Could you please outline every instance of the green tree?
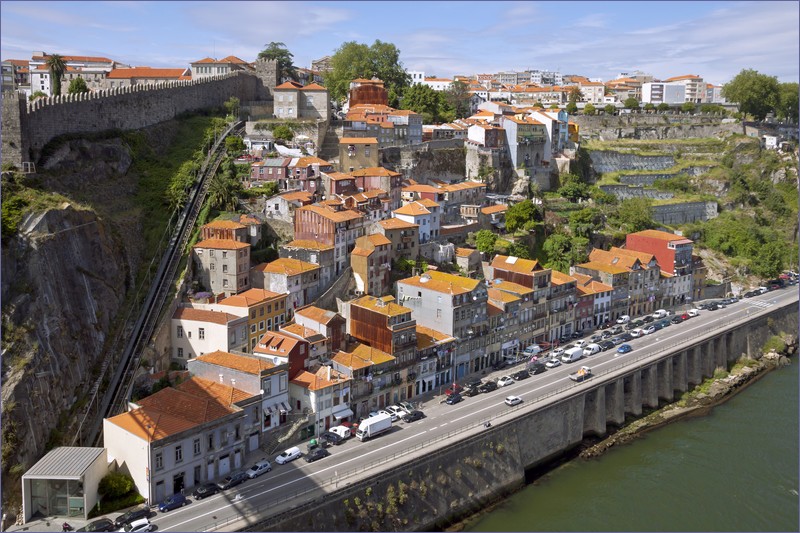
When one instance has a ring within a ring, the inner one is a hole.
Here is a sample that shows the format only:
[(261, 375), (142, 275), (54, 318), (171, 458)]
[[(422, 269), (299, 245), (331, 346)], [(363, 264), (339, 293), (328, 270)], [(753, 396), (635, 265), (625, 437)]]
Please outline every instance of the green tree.
[(568, 92), (568, 102), (572, 103), (576, 103), (583, 100), (584, 96), (579, 86), (572, 86)]
[(631, 198), (623, 201), (619, 204), (616, 215), (617, 224), (628, 233), (632, 233), (649, 229), (653, 229), (655, 225), (652, 218), (651, 200), (644, 198)]
[(779, 103), (780, 91), (777, 78), (758, 73), (758, 71), (751, 69), (744, 69), (722, 88), (722, 94), (728, 101), (737, 103), (741, 112), (750, 115), (756, 120), (763, 120), (769, 112), (773, 111)]
[(614, 205), (618, 203), (617, 197), (596, 186), (590, 186), (590, 197), (599, 205)]
[(485, 254), (490, 254), (494, 252), (494, 247), (498, 237), (495, 233), (489, 230), (480, 230), (475, 235), (476, 248), (481, 252)]
[(576, 211), (569, 214), (569, 226), (572, 233), (575, 236), (590, 238), (593, 232), (602, 227), (602, 215), (599, 209), (591, 207)]
[(241, 184), (236, 178), (235, 173), (235, 169), (231, 160), (227, 160), (212, 178), (208, 188), (207, 197), (207, 201), (212, 209), (232, 211), (236, 208), (238, 197), (242, 188)]
[(584, 108), (584, 114), (587, 115), (592, 116), (596, 114), (596, 107), (591, 103), (587, 103)]
[(241, 137), (235, 135), (231, 135), (225, 138), (225, 142), (226, 152), (230, 155), (237, 155), (241, 153), (246, 147), (245, 143)]
[(616, 107), (612, 104), (606, 104), (608, 105), (604, 106), (604, 110), (605, 114), (609, 115), (613, 115), (616, 111)]
[(417, 84), (406, 89), (400, 105), (402, 109), (411, 110), (421, 115), (423, 119), (423, 123), (428, 124), (445, 122), (448, 116), (447, 113), (452, 110), (448, 107), (443, 93), (435, 90), (429, 86), (421, 84)]
[(294, 137), (294, 133), (290, 127), (284, 124), (276, 126), (273, 130), (273, 137), (277, 140), (288, 142), (292, 141)]
[(89, 89), (85, 81), (82, 77), (78, 77), (71, 81), (68, 87), (67, 94), (89, 93)]
[(285, 44), (281, 42), (271, 42), (257, 55), (258, 59), (266, 59), (276, 61), (278, 66), (278, 84), (287, 78), (294, 80), (298, 78), (296, 68), (293, 63), (293, 54), (287, 49)]
[[(570, 240), (571, 256), (571, 265), (582, 263), (588, 261), (590, 246), (590, 241), (587, 237), (575, 236)], [(568, 269), (564, 272), (568, 274)]]
[(661, 102), (657, 107), (657, 111), (662, 112), (666, 112), (670, 110), (670, 108), (669, 104)]
[(524, 259), (532, 259), (531, 251), (530, 251), (529, 247), (522, 242), (515, 242), (509, 244), (508, 251), (508, 255), (513, 256)]
[(444, 100), (449, 108), (454, 112), (454, 118), (465, 118), (471, 115), (470, 104), (470, 99), (471, 95), (468, 90), (468, 86), (464, 83), (460, 81), (454, 81), (448, 89), (443, 92), (444, 96)]
[(400, 52), (395, 45), (377, 40), (370, 46), (352, 41), (343, 43), (331, 57), (332, 70), (325, 74), (325, 83), (332, 99), (342, 102), (347, 98), (350, 82), (355, 79), (362, 78), (370, 79), (375, 77), (383, 81), (389, 95), (389, 105), (396, 108), (405, 90), (410, 84), (410, 77), (406, 72), (399, 59)]
[(573, 174), (565, 174), (561, 179), (562, 186), (557, 190), (558, 194), (574, 203), (581, 199), (586, 199), (590, 197), (589, 186), (581, 180), (581, 178)]
[(524, 227), (526, 223), (536, 220), (538, 214), (537, 209), (531, 200), (527, 199), (511, 206), (510, 206), (506, 212), (505, 222), (507, 231), (512, 233)]
[(240, 99), (232, 95), (223, 105), (227, 114), (236, 117), (238, 117), (240, 106)]
[(41, 97), (47, 97), (47, 94), (40, 90), (37, 90), (32, 93), (29, 97), (29, 101), (33, 101)]
[(637, 109), (637, 111), (640, 107), (640, 103), (637, 99), (633, 97), (628, 97), (623, 103), (624, 107), (627, 109), (632, 109), (630, 110)]
[(51, 78), (52, 88), (53, 89), (52, 94), (57, 96), (61, 94), (62, 77), (67, 67), (65, 62), (62, 56), (58, 54), (52, 54), (47, 59), (46, 64), (49, 70)]
[(656, 108), (656, 106), (652, 103), (647, 102), (643, 107), (644, 110), (647, 111), (654, 111)]
[(694, 113), (696, 109), (696, 107), (695, 103), (691, 102), (684, 102), (681, 107), (681, 111), (689, 113)]
[(573, 102), (569, 102), (565, 107), (566, 112), (571, 115), (573, 115), (577, 113), (578, 108), (577, 104)]
[(118, 471), (108, 473), (101, 480), (98, 487), (98, 492), (104, 497), (111, 499), (118, 498), (127, 494), (134, 488), (134, 481), (130, 476)]
[(784, 269), (784, 254), (786, 245), (779, 242), (769, 242), (764, 244), (760, 247), (758, 252), (752, 259), (750, 264), (752, 272), (758, 276), (765, 278), (773, 278), (778, 276)]
[(777, 116), (782, 119), (788, 119), (795, 123), (798, 121), (798, 115), (800, 108), (798, 92), (800, 90), (797, 82), (783, 83), (779, 85), (779, 102), (776, 111)]
[(542, 248), (546, 255), (547, 259), (545, 266), (559, 271), (563, 273), (567, 273), (572, 263), (573, 256), (571, 240), (567, 235), (560, 233), (555, 233), (547, 238), (543, 243)]

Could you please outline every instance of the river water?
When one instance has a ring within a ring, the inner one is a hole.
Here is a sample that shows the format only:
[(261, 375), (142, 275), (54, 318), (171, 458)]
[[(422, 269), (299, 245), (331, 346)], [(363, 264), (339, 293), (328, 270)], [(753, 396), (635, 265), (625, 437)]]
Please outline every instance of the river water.
[(683, 420), (653, 431), (630, 444), (616, 448), (593, 460), (576, 459), (559, 467), (511, 497), (500, 506), (467, 524), (464, 531), (798, 531), (800, 524), (798, 505), (798, 381), (800, 365), (795, 358), (790, 366), (771, 372), (707, 415)]

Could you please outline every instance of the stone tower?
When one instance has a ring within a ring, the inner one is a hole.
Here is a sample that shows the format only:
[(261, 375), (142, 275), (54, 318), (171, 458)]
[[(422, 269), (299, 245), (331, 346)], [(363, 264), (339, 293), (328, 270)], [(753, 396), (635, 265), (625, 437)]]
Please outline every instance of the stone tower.
[(257, 100), (274, 100), (273, 90), (278, 84), (278, 64), (276, 60), (258, 59), (254, 62), (256, 76), (261, 82), (257, 88)]

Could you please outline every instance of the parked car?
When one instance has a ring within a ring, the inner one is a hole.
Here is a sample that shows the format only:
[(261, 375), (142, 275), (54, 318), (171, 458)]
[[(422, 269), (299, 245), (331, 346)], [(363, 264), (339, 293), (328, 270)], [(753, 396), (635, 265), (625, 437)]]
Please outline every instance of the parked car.
[(342, 422), (340, 425), (332, 427), (327, 431), (329, 431), (338, 435), (345, 440), (349, 438), (353, 435), (354, 431), (353, 429), (345, 425), (346, 423)]
[(286, 450), (276, 457), (276, 463), (281, 464), (285, 464), (298, 458), (302, 455), (301, 449), (295, 446), (290, 448)]
[(700, 312), (700, 310), (698, 309), (689, 309), (686, 314), (691, 317), (694, 317), (699, 316)]
[(576, 341), (573, 343), (574, 347), (580, 348), (582, 349), (586, 347), (589, 343), (587, 340), (582, 340), (584, 339)]
[(655, 333), (656, 329), (653, 324), (650, 325), (642, 329), (642, 330), (646, 336), (650, 334)]
[(460, 393), (465, 396), (470, 397), (478, 395), (480, 392), (480, 385), (469, 385), (462, 389), (464, 390)]
[(127, 533), (134, 533), (149, 532), (155, 530), (155, 524), (151, 523), (147, 518), (140, 518), (129, 523), (124, 524), (120, 531)]
[(491, 392), (497, 389), (498, 387), (497, 382), (492, 380), (489, 380), (481, 385), (479, 388), (480, 392), (485, 393)]
[(220, 487), (214, 483), (206, 483), (201, 485), (194, 490), (192, 494), (194, 498), (198, 500), (210, 496), (217, 494), (221, 491)]
[(266, 459), (262, 459), (256, 463), (246, 471), (248, 478), (252, 479), (257, 477), (267, 472), (271, 472), (271, 465), (270, 461)]
[(598, 343), (602, 340), (602, 335), (600, 334), (594, 334), (596, 335), (592, 335), (589, 339), (590, 343)]
[(582, 330), (578, 330), (574, 332), (573, 332), (571, 336), (574, 339), (579, 339), (583, 334)]
[(185, 496), (181, 493), (176, 493), (162, 501), (159, 505), (159, 511), (163, 513), (185, 506), (188, 502)]
[(675, 315), (671, 320), (672, 323), (675, 324), (679, 324), (685, 320), (682, 315)]
[(451, 405), (458, 403), (463, 400), (462, 396), (460, 394), (456, 393), (456, 394), (449, 395), (445, 401), (446, 404)]
[(634, 338), (636, 338), (641, 337), (645, 335), (644, 328), (636, 328), (630, 331), (630, 335)]
[(543, 351), (541, 347), (537, 344), (533, 344), (527, 347), (526, 347), (522, 354), (526, 357), (530, 357), (538, 354)]
[(621, 354), (625, 354), (630, 352), (634, 349), (628, 344), (623, 344), (618, 347), (617, 352)]
[(425, 416), (423, 412), (418, 410), (412, 410), (411, 412), (402, 417), (403, 422), (410, 423), (421, 419)]
[(225, 477), (223, 481), (219, 483), (220, 490), (227, 490), (245, 482), (248, 478), (248, 474), (243, 471), (238, 471), (232, 473)]
[(304, 456), (304, 460), (309, 463), (313, 462), (328, 456), (332, 454), (325, 448), (319, 447), (312, 450)]
[(522, 399), (520, 397), (511, 395), (505, 398), (504, 403), (509, 406), (514, 406), (519, 404), (522, 403)]
[(622, 340), (622, 342), (627, 342), (632, 340), (633, 338), (630, 332), (626, 332), (619, 336)]
[(744, 293), (743, 296), (745, 298), (751, 298), (760, 294), (760, 291), (756, 290), (752, 290)]
[(406, 413), (409, 413), (415, 410), (411, 403), (405, 401), (401, 401), (394, 404), (406, 411)]
[(513, 384), (514, 380), (510, 377), (508, 376), (504, 376), (498, 379), (497, 385), (498, 387), (502, 387)]
[(599, 346), (600, 344), (602, 351), (606, 351), (615, 347), (615, 343), (609, 340), (604, 340), (599, 343)]
[(625, 331), (623, 326), (619, 325), (611, 328), (610, 332), (612, 336), (615, 335), (619, 335), (623, 333)]
[[(386, 406), (385, 411), (395, 414), (398, 418), (402, 417), (405, 413), (406, 415), (408, 413), (398, 405), (391, 405), (387, 407)], [(393, 418), (393, 422), (396, 421)]]
[(114, 523), (110, 519), (106, 518), (102, 518), (97, 520), (90, 522), (85, 526), (76, 530), (76, 531), (97, 532), (110, 532), (116, 530)]
[(619, 345), (626, 341), (625, 340), (622, 335), (612, 338), (611, 340), (615, 345)]
[(561, 363), (560, 359), (554, 357), (546, 362), (545, 365), (548, 368), (555, 368), (561, 365)]
[(663, 309), (660, 309), (655, 311), (652, 315), (653, 318), (657, 319), (661, 319), (667, 317), (669, 314), (669, 312)]
[(400, 417), (399, 417), (397, 413), (393, 411), (391, 411), (387, 408), (379, 411), (378, 414), (385, 414), (389, 416), (390, 416), (392, 422), (394, 422), (398, 421)]
[(459, 393), (463, 390), (463, 386), (456, 384), (458, 383), (453, 383), (445, 390), (445, 394), (448, 396), (453, 395), (451, 394)]
[(330, 431), (326, 431), (320, 434), (320, 440), (324, 441), (330, 444), (339, 445), (343, 443), (345, 439), (338, 434)]
[(603, 340), (607, 340), (613, 337), (614, 335), (611, 330), (607, 330), (602, 333), (601, 338)]
[(547, 369), (545, 363), (541, 362), (537, 362), (530, 366), (529, 370), (528, 371), (530, 375), (536, 375), (545, 372)]
[(117, 517), (114, 521), (115, 528), (121, 528), (125, 525), (144, 518), (148, 518), (150, 515), (150, 509), (146, 507), (137, 507), (126, 512)]
[(630, 316), (628, 315), (621, 315), (616, 321), (617, 324), (625, 324), (629, 322), (630, 320)]
[(527, 370), (521, 370), (511, 375), (513, 376), (510, 376), (515, 380), (519, 381), (520, 380), (526, 379), (531, 376)]

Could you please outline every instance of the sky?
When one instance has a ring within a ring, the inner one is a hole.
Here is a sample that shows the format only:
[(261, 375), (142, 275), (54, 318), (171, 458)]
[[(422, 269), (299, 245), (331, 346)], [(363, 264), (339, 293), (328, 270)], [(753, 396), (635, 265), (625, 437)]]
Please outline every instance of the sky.
[(731, 1), (516, 2), (476, 1), (343, 1), (301, 2), (172, 1), (143, 2), (129, 1), (4, 1), (0, 2), (0, 57), (4, 59), (30, 59), (33, 51), (71, 55), (102, 56), (133, 66), (188, 68), (191, 62), (207, 57), (220, 58), (233, 55), (250, 62), (271, 42), (282, 42), (293, 55), (295, 66), (310, 68), (312, 60), (333, 54), (344, 42), (353, 41), (369, 45), (378, 40), (394, 44), (400, 51), (400, 62), (407, 70), (424, 71), (426, 76), (446, 77), (536, 69), (610, 80), (625, 72), (639, 70), (658, 79), (696, 73), (708, 83), (725, 84), (743, 69), (753, 69), (784, 82), (797, 82), (800, 62), (800, 1), (747, 2)]

